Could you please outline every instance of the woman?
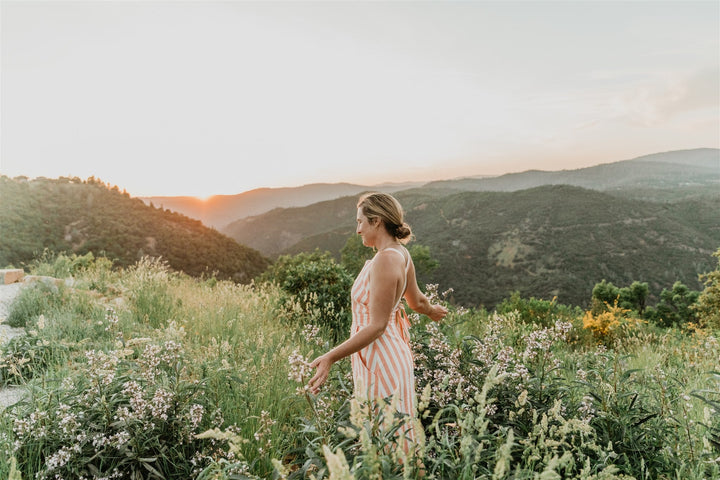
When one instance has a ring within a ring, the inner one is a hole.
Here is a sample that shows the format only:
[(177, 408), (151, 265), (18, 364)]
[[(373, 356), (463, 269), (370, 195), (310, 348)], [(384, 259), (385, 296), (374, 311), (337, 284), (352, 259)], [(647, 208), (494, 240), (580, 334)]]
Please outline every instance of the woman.
[[(411, 229), (403, 220), (403, 211), (398, 201), (390, 195), (381, 193), (371, 193), (361, 197), (357, 205), (357, 233), (361, 236), (364, 245), (375, 248), (377, 252), (372, 260), (367, 261), (353, 284), (351, 295), (352, 303), (352, 322), (350, 338), (330, 351), (315, 359), (310, 366), (318, 369), (308, 385), (312, 393), (317, 393), (321, 385), (327, 380), (332, 364), (345, 357), (351, 356), (352, 370), (356, 395), (375, 400), (398, 395), (398, 410), (414, 417), (416, 413), (416, 401), (413, 359), (409, 343), (409, 323), (401, 302), (403, 297), (414, 311), (426, 315), (435, 321), (441, 320), (448, 312), (444, 306), (431, 303), (418, 287), (413, 263), (409, 253), (403, 246), (411, 239)], [(412, 440), (414, 436), (411, 430), (405, 433)]]

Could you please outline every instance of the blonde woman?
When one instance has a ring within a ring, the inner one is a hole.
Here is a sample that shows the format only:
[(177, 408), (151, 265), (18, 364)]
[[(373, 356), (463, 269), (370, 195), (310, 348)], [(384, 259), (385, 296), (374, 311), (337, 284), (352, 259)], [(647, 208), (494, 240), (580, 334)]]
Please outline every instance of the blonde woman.
[[(317, 393), (321, 385), (327, 380), (332, 364), (350, 355), (356, 395), (373, 399), (380, 399), (397, 395), (399, 411), (414, 417), (416, 413), (416, 400), (414, 366), (409, 340), (409, 322), (400, 301), (404, 298), (411, 309), (437, 322), (446, 316), (447, 310), (444, 306), (431, 303), (418, 287), (412, 258), (404, 246), (410, 239), (412, 233), (410, 227), (404, 222), (402, 207), (393, 196), (382, 193), (371, 193), (361, 197), (357, 205), (357, 223), (356, 232), (360, 235), (365, 246), (372, 247), (377, 251), (372, 260), (368, 260), (354, 282), (351, 293), (352, 307), (352, 325), (349, 339), (313, 361), (310, 366), (317, 369), (308, 386), (313, 393)], [(405, 433), (409, 440), (414, 440), (413, 428), (408, 428)]]

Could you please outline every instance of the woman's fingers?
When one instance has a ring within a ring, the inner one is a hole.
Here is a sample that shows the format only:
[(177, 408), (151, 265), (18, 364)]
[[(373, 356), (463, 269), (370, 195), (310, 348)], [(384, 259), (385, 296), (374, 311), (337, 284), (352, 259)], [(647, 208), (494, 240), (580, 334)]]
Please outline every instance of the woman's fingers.
[(327, 380), (328, 374), (328, 368), (324, 365), (322, 361), (322, 357), (317, 357), (309, 366), (313, 368), (317, 367), (317, 370), (315, 374), (308, 383), (308, 386), (313, 394), (316, 394), (319, 390), (320, 386)]

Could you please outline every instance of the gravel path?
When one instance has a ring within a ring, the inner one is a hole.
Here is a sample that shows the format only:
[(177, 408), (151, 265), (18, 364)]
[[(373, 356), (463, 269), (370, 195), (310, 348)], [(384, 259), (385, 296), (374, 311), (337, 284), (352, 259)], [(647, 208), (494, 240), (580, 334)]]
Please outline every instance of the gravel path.
[[(13, 337), (21, 335), (25, 333), (24, 328), (13, 328), (4, 324), (6, 318), (8, 314), (8, 307), (10, 303), (20, 291), (23, 285), (21, 282), (7, 285), (0, 285), (0, 346)], [(15, 403), (22, 399), (25, 391), (22, 387), (12, 387), (8, 388), (0, 388), (0, 412), (6, 407)]]

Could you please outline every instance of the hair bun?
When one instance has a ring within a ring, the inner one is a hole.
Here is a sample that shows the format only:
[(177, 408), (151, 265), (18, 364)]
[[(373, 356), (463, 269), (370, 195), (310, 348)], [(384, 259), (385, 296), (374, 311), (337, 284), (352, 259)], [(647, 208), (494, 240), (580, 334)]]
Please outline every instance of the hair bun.
[(403, 224), (395, 227), (395, 232), (394, 236), (398, 239), (404, 239), (408, 237), (412, 234), (411, 230), (408, 224), (407, 223), (403, 223)]

